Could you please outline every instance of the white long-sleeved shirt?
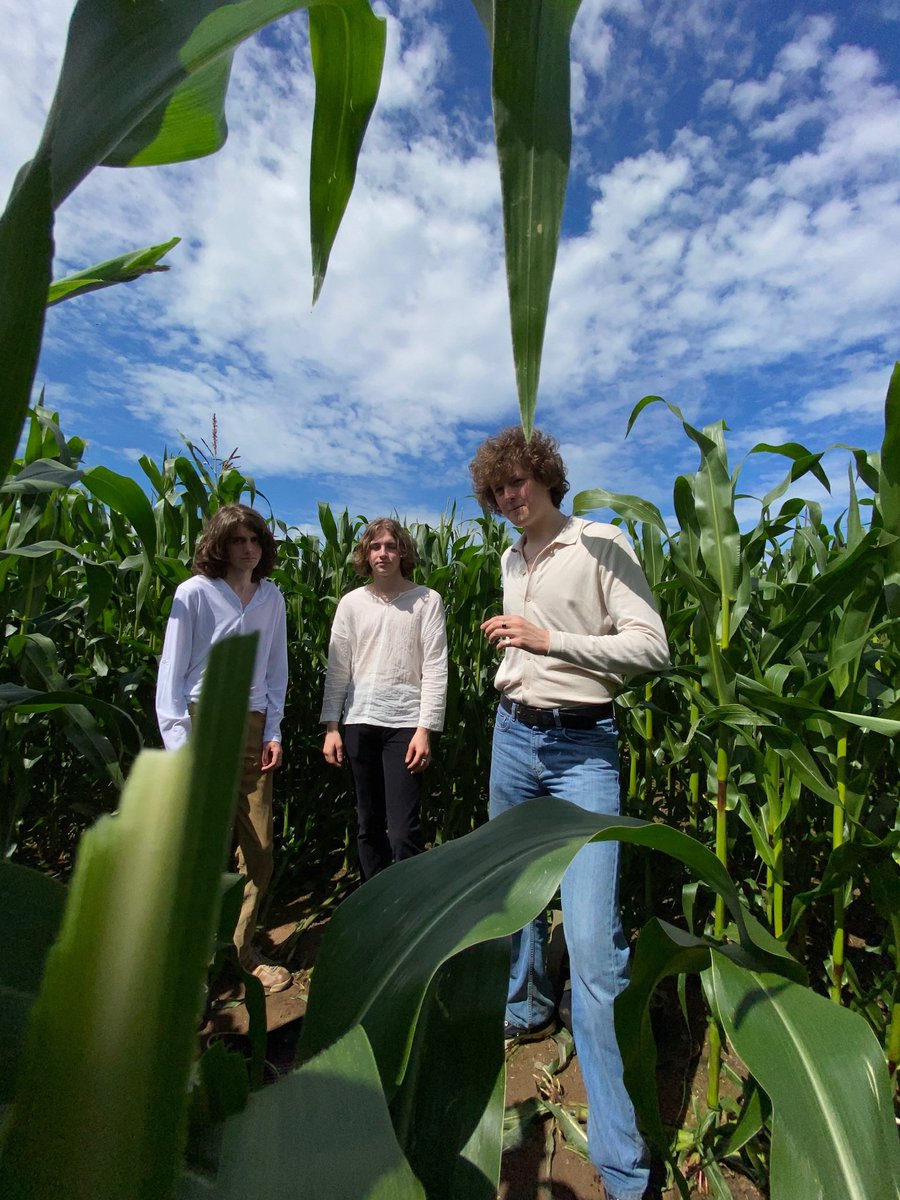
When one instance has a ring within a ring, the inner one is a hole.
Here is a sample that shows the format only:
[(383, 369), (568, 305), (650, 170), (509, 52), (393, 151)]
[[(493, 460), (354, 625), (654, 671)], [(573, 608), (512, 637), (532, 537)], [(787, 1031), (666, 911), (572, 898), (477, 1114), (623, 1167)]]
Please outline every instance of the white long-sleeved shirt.
[(439, 593), (420, 585), (409, 589), (388, 602), (378, 598), (366, 585), (347, 593), (338, 604), (332, 627), (321, 718), (322, 724), (343, 719), (346, 724), (368, 724), (392, 728), (419, 727), (439, 732), (443, 727), (447, 686), (447, 647), (444, 608)]
[(521, 616), (550, 633), (550, 646), (546, 657), (515, 648), (506, 649), (494, 685), (515, 701), (540, 708), (609, 702), (626, 678), (644, 671), (659, 670), (669, 664), (669, 652), (664, 628), (642, 569), (629, 542), (617, 526), (570, 517), (553, 541), (537, 555), (529, 571), (523, 552), (524, 535), (502, 555), (504, 614)]
[(261, 580), (258, 589), (245, 607), (227, 581), (195, 575), (177, 587), (166, 628), (156, 690), (157, 720), (166, 749), (173, 750), (186, 743), (192, 728), (188, 706), (199, 698), (205, 667), (211, 647), (226, 637), (257, 632), (259, 638), (247, 710), (266, 712), (263, 741), (281, 741), (280, 728), (283, 715), (288, 676), (285, 603), (278, 587), (269, 580)]

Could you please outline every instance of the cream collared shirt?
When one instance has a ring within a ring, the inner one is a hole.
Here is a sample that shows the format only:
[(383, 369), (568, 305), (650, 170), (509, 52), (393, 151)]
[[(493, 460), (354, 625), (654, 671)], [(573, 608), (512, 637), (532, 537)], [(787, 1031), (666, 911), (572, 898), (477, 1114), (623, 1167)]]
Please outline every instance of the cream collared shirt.
[(626, 537), (617, 526), (570, 517), (553, 541), (541, 551), (529, 569), (523, 552), (524, 534), (502, 557), (504, 615), (519, 615), (550, 633), (550, 647), (546, 657), (515, 648), (506, 649), (495, 679), (495, 687), (515, 701), (540, 708), (602, 703), (611, 700), (626, 678), (642, 672), (662, 669), (669, 664), (669, 653), (665, 632), (644, 573)]

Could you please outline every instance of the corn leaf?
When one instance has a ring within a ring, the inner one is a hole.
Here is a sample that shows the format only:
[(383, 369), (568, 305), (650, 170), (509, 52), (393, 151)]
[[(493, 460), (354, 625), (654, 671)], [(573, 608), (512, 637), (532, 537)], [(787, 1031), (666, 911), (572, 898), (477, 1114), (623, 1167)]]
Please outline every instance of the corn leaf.
[(4, 479), (14, 456), (26, 415), (42, 337), (53, 254), (51, 186), (49, 155), (41, 154), (33, 161), (27, 171), (20, 174), (7, 207), (0, 219), (0, 361), (3, 371), (3, 397), (0, 403), (0, 479)]
[(0, 920), (0, 1104), (7, 1104), (12, 1098), (14, 1081), (31, 1008), (38, 993), (46, 956), (59, 931), (66, 894), (60, 883), (34, 870), (6, 861), (0, 861), (0, 911), (15, 919)]
[(101, 465), (90, 469), (84, 473), (83, 482), (92, 493), (116, 512), (127, 518), (139, 536), (145, 554), (149, 560), (155, 555), (157, 544), (156, 522), (148, 497), (139, 484), (129, 477), (120, 475)]
[[(734, 511), (734, 489), (728, 469), (721, 427), (715, 426), (701, 434), (685, 422), (684, 426), (701, 449), (701, 467), (694, 477), (695, 489), (694, 493), (696, 517), (699, 525), (701, 554), (708, 570), (716, 582), (723, 598), (734, 601), (737, 597), (741, 575), (741, 550), (740, 531)], [(714, 436), (709, 438), (706, 432), (712, 432)]]
[(789, 486), (808, 472), (812, 474), (830, 494), (830, 482), (821, 464), (821, 459), (825, 456), (822, 452), (812, 453), (800, 443), (790, 442), (777, 445), (765, 443), (756, 443), (747, 454), (764, 453), (779, 454), (792, 460), (793, 464), (788, 474), (782, 482), (766, 494), (762, 502), (763, 508), (767, 508), (786, 491)]
[(34, 495), (44, 492), (50, 492), (70, 487), (82, 478), (83, 472), (51, 459), (39, 459), (24, 466), (17, 474), (6, 479), (0, 490), (0, 494), (19, 494)]
[(711, 965), (711, 982), (717, 1009), (732, 1047), (768, 1094), (773, 1108), (770, 1188), (772, 1200), (817, 1200), (824, 1196), (841, 1196), (851, 1200), (896, 1200), (900, 1183), (900, 1157), (887, 1072), (881, 1048), (863, 1017), (783, 978), (749, 970), (715, 953)]
[(140, 734), (131, 715), (124, 710), (101, 699), (82, 692), (71, 690), (42, 690), (11, 684), (0, 684), (0, 713), (7, 711), (22, 712), (50, 712), (62, 708), (68, 709), (81, 708), (93, 711), (98, 715), (126, 725), (139, 744)]
[(661, 1118), (655, 1072), (657, 1052), (650, 1016), (650, 1002), (658, 985), (665, 976), (700, 972), (709, 965), (710, 945), (702, 939), (653, 918), (642, 929), (636, 946), (628, 988), (615, 1001), (615, 1026), (623, 1060), (624, 1080), (635, 1107), (641, 1129), (651, 1145), (665, 1153), (669, 1140)]
[[(38, 153), (19, 175), (9, 206), (0, 221), (0, 358), (7, 373), (4, 406), (0, 414), (0, 477), (7, 473), (25, 416), (40, 348), (52, 256), (53, 211), (99, 163), (139, 166), (180, 161), (215, 152), (225, 139), (224, 103), (232, 52), (243, 40), (285, 14), (316, 3), (327, 4), (333, 13), (320, 19), (323, 26), (345, 23), (351, 60), (369, 63), (367, 79), (380, 74), (368, 60), (378, 53), (379, 29), (383, 59), (383, 22), (373, 14), (367, 0), (167, 0), (122, 4), (104, 0), (79, 0), (73, 13), (60, 77)], [(341, 104), (341, 119), (359, 135), (340, 140), (340, 154), (313, 165), (326, 174), (311, 183), (315, 194), (337, 186), (338, 194), (327, 206), (313, 206), (313, 243), (330, 248), (352, 183), (361, 135), (368, 117), (354, 107), (362, 102), (359, 89), (331, 87), (331, 102)], [(375, 103), (370, 85), (367, 103)], [(318, 228), (327, 215), (326, 230)]]
[(49, 307), (84, 294), (118, 284), (132, 282), (146, 273), (169, 271), (168, 265), (161, 265), (159, 261), (167, 252), (180, 242), (181, 238), (175, 237), (165, 243), (130, 252), (72, 274), (52, 283), (48, 292), (47, 305)]
[(655, 505), (639, 497), (626, 494), (612, 493), (602, 489), (592, 489), (578, 493), (573, 499), (573, 512), (578, 516), (603, 508), (609, 509), (627, 520), (637, 521), (651, 525), (665, 535), (669, 533), (661, 514)]
[[(569, 38), (580, 0), (494, 0), (491, 24), (493, 107), (501, 182), (512, 337), (521, 420), (527, 437), (533, 428), (545, 328), (567, 183), (571, 143)], [(486, 24), (486, 5), (475, 4)]]
[(230, 77), (232, 59), (229, 53), (195, 69), (163, 102), (146, 113), (103, 159), (103, 166), (133, 167), (186, 161), (215, 153), (225, 144), (228, 132), (224, 106)]
[(57, 701), (60, 696), (73, 695), (59, 668), (56, 648), (52, 640), (43, 634), (33, 633), (26, 635), (17, 635), (11, 642), (21, 641), (22, 660), (46, 683), (46, 690), (38, 700), (59, 709), (62, 714), (66, 736), (79, 753), (93, 762), (100, 772), (106, 772), (117, 786), (122, 786), (123, 780), (117, 752), (89, 708), (117, 720), (127, 717), (125, 713), (111, 705), (96, 701), (88, 705), (70, 700)]
[[(513, 933), (549, 903), (569, 862), (587, 840), (620, 840), (660, 850), (689, 865), (708, 884), (722, 894), (750, 948), (742, 906), (726, 870), (710, 851), (677, 830), (628, 818), (595, 816), (557, 799), (546, 797), (525, 803), (462, 838), (439, 846), (426, 855), (395, 864), (345, 901), (328, 925), (314, 977), (300, 1045), (301, 1056), (312, 1056), (359, 1022), (367, 1031), (389, 1099), (396, 1092), (408, 1068), (410, 1035), (426, 988), (442, 962), (476, 942)], [(766, 951), (760, 951), (772, 970), (791, 969)]]
[[(652, 404), (663, 403), (680, 420), (685, 431), (698, 447), (701, 455), (701, 467), (688, 481), (692, 486), (691, 520), (696, 523), (702, 557), (709, 573), (715, 581), (723, 602), (737, 599), (742, 573), (740, 530), (734, 512), (734, 485), (728, 470), (724, 436), (724, 423), (720, 422), (701, 431), (688, 423), (679, 407), (658, 396), (648, 395), (638, 402), (630, 415), (626, 431), (627, 436), (641, 412)], [(676, 494), (676, 499), (684, 512), (688, 502), (685, 496)], [(683, 493), (685, 476), (678, 479)]]
[[(316, 0), (247, 0), (239, 5), (219, 0), (162, 0), (155, 4), (113, 5), (106, 0), (80, 0), (73, 13), (62, 71), (42, 144), (52, 150), (54, 207), (58, 205), (97, 164), (109, 160), (118, 165), (145, 165), (180, 161), (213, 152), (222, 142), (222, 109), (228, 77), (225, 69), (236, 46), (269, 23)], [(355, 14), (367, 12), (370, 22), (378, 22), (365, 0), (318, 0)]]
[(317, 299), (323, 284), (331, 250), (354, 185), (357, 160), (379, 90), (386, 45), (386, 22), (374, 18), (366, 3), (351, 5), (311, 5), (310, 10), (310, 44), (316, 83), (316, 97), (311, 152), (310, 186), (313, 286), (313, 304)]
[(426, 1193), (406, 1162), (393, 1132), (375, 1061), (364, 1031), (356, 1025), (331, 1046), (278, 1083), (252, 1095), (245, 1110), (224, 1124), (218, 1168), (213, 1179), (194, 1174), (183, 1179), (177, 1193), (179, 1200), (240, 1200), (259, 1195), (262, 1182), (267, 1200), (401, 1200), (425, 1200)]
[(509, 969), (509, 947), (505, 941), (486, 941), (453, 957), (439, 969), (428, 988), (416, 1025), (414, 1040), (403, 1084), (391, 1104), (392, 1119), (401, 1145), (430, 1200), (495, 1200), (499, 1181), (505, 1086), (505, 1064), (501, 1032)]
[(257, 638), (233, 638), (217, 646), (211, 655), (191, 746), (174, 754), (146, 750), (136, 761), (116, 817), (103, 817), (82, 841), (60, 935), (49, 955), (40, 994), (34, 1006), (13, 1105), (3, 1132), (0, 1191), (7, 1200), (56, 1200), (62, 1194), (77, 1200), (154, 1200), (172, 1192), (184, 1139), (188, 1070), (193, 1054), (202, 983), (214, 938), (221, 872), (229, 845), (248, 690)]
[(885, 530), (896, 538), (886, 548), (885, 587), (889, 610), (894, 617), (900, 616), (900, 361), (894, 366), (885, 401), (885, 432), (881, 450), (878, 486), (878, 503)]

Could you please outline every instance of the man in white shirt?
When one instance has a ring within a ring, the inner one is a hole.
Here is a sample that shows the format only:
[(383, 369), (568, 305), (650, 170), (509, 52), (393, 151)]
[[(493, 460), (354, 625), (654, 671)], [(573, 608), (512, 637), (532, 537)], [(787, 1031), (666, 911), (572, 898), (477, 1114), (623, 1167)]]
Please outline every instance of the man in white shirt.
[[(486, 637), (504, 653), (494, 684), (502, 694), (495, 722), (490, 789), (491, 818), (529, 799), (549, 793), (595, 813), (613, 815), (619, 812), (618, 750), (612, 698), (626, 677), (668, 665), (667, 639), (647, 582), (630, 545), (617, 527), (565, 516), (558, 510), (569, 485), (556, 440), (536, 430), (527, 443), (520, 427), (512, 427), (483, 442), (471, 465), (475, 493), (484, 508), (501, 514), (523, 533), (502, 557), (503, 613), (481, 624)], [(610, 1200), (639, 1200), (648, 1185), (648, 1156), (623, 1079), (623, 1070), (614, 1027), (613, 1002), (628, 982), (629, 951), (618, 911), (618, 842), (584, 846), (572, 862), (561, 883), (564, 926), (571, 967), (573, 1029), (589, 1103), (588, 1147)], [(543, 915), (513, 937), (505, 1032), (507, 1046), (545, 1036), (555, 1028), (555, 998), (546, 967), (546, 921)]]
[(221, 507), (208, 524), (198, 542), (193, 565), (194, 575), (177, 587), (166, 629), (157, 685), (156, 700), (157, 719), (165, 747), (172, 751), (187, 742), (210, 648), (225, 637), (256, 632), (259, 638), (250, 692), (246, 736), (235, 825), (238, 870), (245, 876), (244, 899), (234, 938), (242, 967), (259, 979), (267, 993), (289, 988), (293, 978), (287, 969), (264, 958), (253, 945), (257, 912), (273, 870), (272, 773), (282, 762), (281, 727), (288, 676), (285, 603), (279, 590), (267, 577), (275, 566), (276, 548), (273, 535), (259, 513), (245, 505), (233, 504)]
[(408, 533), (393, 519), (379, 518), (368, 525), (352, 554), (356, 572), (371, 581), (341, 598), (333, 621), (321, 719), (326, 728), (323, 751), (327, 763), (340, 767), (346, 755), (352, 770), (357, 802), (359, 863), (364, 882), (393, 862), (418, 854), (423, 848), (420, 813), (421, 777), (431, 758), (430, 734), (443, 728), (447, 683), (447, 645), (443, 604), (437, 592), (411, 582), (416, 553)]

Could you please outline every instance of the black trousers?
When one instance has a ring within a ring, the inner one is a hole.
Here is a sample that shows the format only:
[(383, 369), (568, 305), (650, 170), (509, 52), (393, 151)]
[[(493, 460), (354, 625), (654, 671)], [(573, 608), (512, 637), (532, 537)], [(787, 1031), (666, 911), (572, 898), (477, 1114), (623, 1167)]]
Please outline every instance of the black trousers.
[(423, 850), (420, 813), (421, 777), (410, 773), (404, 760), (416, 728), (391, 728), (371, 725), (351, 724), (344, 727), (343, 736), (344, 748), (351, 767), (356, 792), (358, 825), (357, 843), (362, 876), (365, 881), (394, 862), (414, 856)]

